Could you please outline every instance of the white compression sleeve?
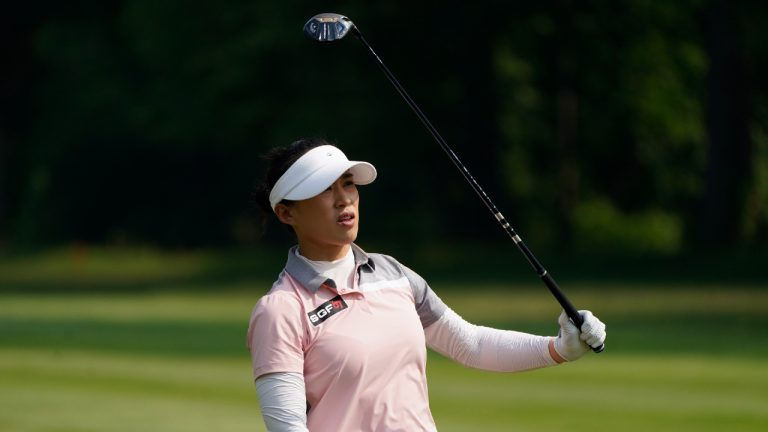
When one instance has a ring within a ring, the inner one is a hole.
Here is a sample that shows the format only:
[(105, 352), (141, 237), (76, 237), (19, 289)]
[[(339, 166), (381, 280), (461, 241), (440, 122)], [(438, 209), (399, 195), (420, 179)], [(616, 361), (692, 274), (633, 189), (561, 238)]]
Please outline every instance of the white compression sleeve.
[(307, 426), (305, 385), (303, 375), (299, 373), (279, 372), (260, 376), (255, 382), (262, 415), (268, 432), (308, 432)]
[(427, 345), (432, 349), (466, 366), (478, 369), (501, 372), (514, 372), (550, 366), (557, 364), (549, 354), (548, 345), (551, 338), (513, 331), (501, 330), (470, 324), (448, 307), (439, 320), (425, 329)]

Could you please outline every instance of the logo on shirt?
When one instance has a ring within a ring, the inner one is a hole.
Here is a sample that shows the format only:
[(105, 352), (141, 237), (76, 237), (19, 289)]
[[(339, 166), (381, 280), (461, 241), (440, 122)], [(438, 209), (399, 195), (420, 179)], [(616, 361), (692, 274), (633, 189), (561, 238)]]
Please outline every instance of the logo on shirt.
[(320, 324), (332, 316), (348, 307), (346, 303), (339, 294), (337, 296), (323, 303), (316, 309), (308, 313), (308, 316), (313, 325), (316, 326)]

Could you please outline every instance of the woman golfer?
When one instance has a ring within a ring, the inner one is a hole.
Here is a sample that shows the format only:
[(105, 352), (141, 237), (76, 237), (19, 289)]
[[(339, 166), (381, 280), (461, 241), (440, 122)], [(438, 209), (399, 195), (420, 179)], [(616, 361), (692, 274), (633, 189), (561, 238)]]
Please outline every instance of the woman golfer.
[(390, 256), (365, 252), (355, 244), (361, 216), (358, 186), (374, 182), (377, 170), (367, 162), (351, 161), (337, 148), (320, 139), (305, 139), (272, 151), (263, 192), (264, 207), (295, 232), (299, 244), (289, 249), (286, 265), (269, 292), (258, 301), (249, 320), (248, 343), (259, 402), (267, 429), (272, 432), (287, 431), (337, 432), (344, 431), (436, 431), (436, 427), (430, 411), (426, 378), (426, 346), (466, 366), (490, 371), (511, 372), (546, 367), (577, 359), (606, 340), (605, 325), (588, 311), (580, 311), (585, 321), (580, 332), (563, 313), (559, 316), (560, 331), (558, 337), (546, 337), (471, 325), (445, 305), (422, 277)]

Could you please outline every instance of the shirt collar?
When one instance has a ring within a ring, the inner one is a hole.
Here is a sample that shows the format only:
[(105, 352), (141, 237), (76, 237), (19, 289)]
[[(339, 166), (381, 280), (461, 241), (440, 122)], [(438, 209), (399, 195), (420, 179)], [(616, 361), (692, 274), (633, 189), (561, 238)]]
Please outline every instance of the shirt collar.
[[(288, 273), (295, 279), (307, 290), (314, 293), (328, 280), (305, 261), (296, 256), (296, 251), (299, 246), (294, 246), (289, 249), (285, 270)], [(351, 245), (355, 261), (356, 270), (362, 266), (368, 267), (371, 271), (375, 269), (374, 263), (368, 255), (359, 247), (353, 243)]]

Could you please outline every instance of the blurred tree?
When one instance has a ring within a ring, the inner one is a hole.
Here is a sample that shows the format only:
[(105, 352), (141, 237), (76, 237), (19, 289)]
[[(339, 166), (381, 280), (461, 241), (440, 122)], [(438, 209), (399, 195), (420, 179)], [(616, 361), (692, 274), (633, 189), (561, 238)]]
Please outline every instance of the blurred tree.
[(28, 119), (30, 94), (35, 72), (35, 64), (32, 54), (32, 46), (36, 28), (41, 18), (29, 4), (14, 2), (7, 6), (0, 20), (0, 56), (3, 60), (3, 66), (0, 70), (0, 251), (4, 248), (10, 235), (11, 217), (11, 205), (16, 198), (16, 189), (9, 184), (18, 180), (18, 171), (19, 157), (22, 153), (20, 148), (29, 124)]
[[(258, 154), (306, 135), (320, 135), (338, 142), (351, 157), (374, 161), (382, 177), (364, 192), (366, 223), (378, 228), (363, 231), (367, 242), (407, 238), (418, 244), (445, 241), (506, 242), (491, 217), (355, 40), (320, 47), (305, 40), (298, 29), (318, 9), (314, 2), (205, 2), (127, 0), (112, 2), (13, 4), (18, 10), (6, 15), (1, 53), (9, 66), (0, 71), (0, 235), (19, 245), (46, 245), (72, 241), (157, 244), (167, 246), (227, 245), (252, 241), (257, 234), (250, 217), (248, 198), (253, 179), (259, 175)], [(349, 15), (516, 228), (534, 248), (672, 253), (706, 240), (715, 245), (758, 244), (768, 236), (768, 90), (761, 77), (768, 66), (768, 34), (762, 24), (768, 15), (763, 1), (684, 0), (676, 2), (555, 0), (537, 3), (462, 2), (454, 4), (396, 1), (356, 4), (340, 1), (323, 6)], [(271, 229), (261, 241), (283, 241), (283, 229)]]
[(707, 50), (710, 61), (707, 108), (708, 151), (705, 187), (696, 235), (698, 244), (713, 246), (733, 245), (741, 239), (741, 228), (748, 184), (752, 178), (750, 160), (752, 153), (749, 129), (749, 120), (752, 116), (751, 84), (746, 73), (741, 25), (741, 9), (737, 3), (720, 0), (711, 0), (704, 14), (707, 31)]
[(578, 40), (574, 22), (581, 14), (572, 0), (557, 0), (553, 11), (556, 28), (554, 39), (552, 71), (554, 69), (555, 81), (557, 146), (559, 158), (558, 189), (559, 216), (561, 221), (558, 236), (565, 247), (570, 246), (572, 239), (571, 225), (573, 217), (573, 212), (579, 200), (580, 165), (579, 160), (579, 100), (576, 74), (580, 67), (577, 48)]
[(768, 83), (763, 77), (768, 69), (768, 33), (765, 29), (765, 21), (768, 16), (768, 4), (762, 1), (745, 0), (738, 3), (737, 20), (740, 30), (745, 77), (750, 86), (747, 90), (751, 108), (748, 127), (751, 152), (749, 164), (750, 177), (744, 180), (747, 188), (740, 234), (742, 242), (752, 246), (768, 246)]
[[(699, 192), (698, 183), (703, 167), (704, 122), (700, 107), (705, 68), (694, 13), (696, 2), (667, 3), (591, 1), (574, 3), (563, 1), (541, 4), (512, 18), (506, 29), (505, 47), (498, 51), (502, 89), (509, 91), (502, 106), (502, 119), (507, 145), (508, 185), (520, 210), (525, 232), (533, 232), (536, 238), (568, 247), (568, 225), (582, 218), (581, 204), (603, 209), (606, 202), (615, 207), (614, 211), (630, 214), (664, 207), (669, 214), (680, 214)], [(624, 219), (636, 223), (653, 218), (629, 217)], [(552, 202), (559, 202), (560, 211), (556, 212)], [(585, 233), (574, 233), (582, 239)]]

